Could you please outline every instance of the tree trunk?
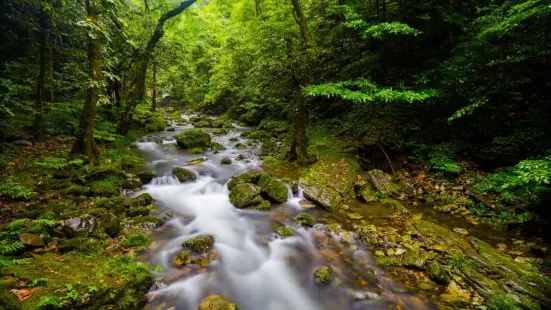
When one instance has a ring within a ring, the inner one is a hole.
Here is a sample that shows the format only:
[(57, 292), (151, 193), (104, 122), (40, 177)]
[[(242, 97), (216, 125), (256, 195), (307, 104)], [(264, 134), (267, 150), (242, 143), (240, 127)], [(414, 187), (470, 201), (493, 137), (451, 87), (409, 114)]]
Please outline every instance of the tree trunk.
[[(94, 126), (96, 113), (96, 109), (99, 98), (100, 90), (99, 88), (101, 76), (101, 68), (100, 64), (101, 58), (101, 49), (100, 34), (97, 33), (93, 36), (88, 36), (88, 53), (89, 69), (88, 73), (91, 86), (88, 88), (84, 106), (80, 118), (79, 128), (77, 134), (77, 138), (71, 151), (72, 154), (81, 154), (87, 157), (90, 161), (94, 160), (97, 153), (97, 149), (94, 142)], [(90, 5), (90, 0), (86, 0), (86, 7), (88, 18), (92, 23), (98, 23), (99, 11), (98, 7)]]
[(134, 110), (137, 104), (144, 99), (146, 75), (148, 66), (151, 59), (154, 48), (164, 34), (163, 28), (166, 21), (178, 15), (198, 0), (187, 0), (180, 3), (178, 7), (162, 15), (158, 22), (154, 32), (148, 43), (144, 52), (141, 58), (139, 68), (137, 74), (134, 88), (131, 92), (122, 113), (118, 128), (118, 133), (123, 135), (127, 134), (130, 128)]
[(152, 65), (153, 75), (152, 95), (151, 109), (152, 113), (156, 111), (157, 95), (156, 87), (157, 79), (156, 80), (157, 72), (157, 68), (155, 60)]
[[(293, 161), (296, 161), (303, 166), (309, 162), (309, 156), (307, 151), (308, 141), (306, 131), (306, 105), (307, 101), (302, 92), (302, 88), (308, 84), (308, 80), (297, 80), (294, 76), (297, 88), (298, 100), (295, 115), (295, 135), (291, 147), (289, 159)], [(301, 6), (300, 0), (292, 0), (295, 20), (299, 26), (304, 45), (304, 52), (309, 48), (310, 44), (306, 20), (303, 10)]]
[(39, 57), (40, 67), (38, 76), (37, 81), (36, 92), (35, 109), (34, 130), (35, 138), (42, 141), (44, 132), (43, 131), (44, 124), (43, 115), (43, 94), (45, 77), (46, 65), (46, 56), (48, 29), (49, 23), (48, 19), (48, 15), (42, 10), (40, 14), (40, 46)]

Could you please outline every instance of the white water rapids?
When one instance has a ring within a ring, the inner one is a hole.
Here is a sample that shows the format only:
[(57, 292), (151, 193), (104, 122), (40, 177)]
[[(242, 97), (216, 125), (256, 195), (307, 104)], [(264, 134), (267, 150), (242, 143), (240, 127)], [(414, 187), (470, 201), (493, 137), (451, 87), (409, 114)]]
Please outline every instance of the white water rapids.
[[(319, 246), (322, 242), (334, 244), (340, 239), (323, 240), (321, 230), (314, 228), (301, 228), (289, 220), (289, 215), (300, 213), (301, 191), (295, 196), (290, 192), (288, 202), (267, 212), (236, 209), (230, 202), (226, 183), (233, 176), (252, 169), (260, 170), (260, 161), (255, 157), (256, 147), (238, 150), (229, 138), (238, 137), (240, 142), (247, 143), (239, 134), (245, 128), (236, 128), (226, 135), (213, 136), (213, 141), (223, 145), (228, 149), (216, 154), (210, 150), (201, 155), (195, 155), (177, 148), (174, 141), (134, 143), (139, 151), (147, 160), (157, 176), (142, 190), (151, 194), (164, 211), (169, 211), (173, 216), (160, 231), (153, 234), (155, 246), (148, 251), (147, 256), (152, 266), (161, 266), (162, 271), (153, 272), (159, 283), (150, 293), (150, 309), (170, 309), (195, 310), (203, 298), (210, 294), (219, 294), (238, 305), (240, 310), (378, 309), (387, 309), (392, 303), (388, 299), (397, 297), (392, 293), (376, 291), (371, 289), (361, 290), (344, 287), (321, 286), (313, 283), (312, 274), (317, 267), (324, 264), (325, 255), (320, 254)], [(182, 242), (199, 235), (215, 236), (214, 250), (218, 256), (206, 269), (177, 268), (173, 263), (173, 257), (182, 249)], [(170, 172), (177, 166), (185, 167), (199, 176), (195, 181), (180, 183)], [(276, 237), (273, 232), (275, 218), (291, 227), (295, 233), (294, 237), (283, 239)], [(356, 246), (349, 254), (354, 263), (365, 269), (370, 262), (369, 255)], [(346, 284), (346, 266), (334, 266), (336, 277)], [(189, 126), (176, 126), (176, 132), (166, 132), (155, 134), (159, 137), (176, 135), (193, 127)], [(187, 162), (199, 158), (207, 158), (202, 164), (185, 166)], [(232, 158), (232, 165), (220, 165), (220, 161), (225, 157)], [(238, 161), (234, 159), (240, 155), (246, 159)], [(411, 309), (424, 309), (424, 307), (411, 307)]]

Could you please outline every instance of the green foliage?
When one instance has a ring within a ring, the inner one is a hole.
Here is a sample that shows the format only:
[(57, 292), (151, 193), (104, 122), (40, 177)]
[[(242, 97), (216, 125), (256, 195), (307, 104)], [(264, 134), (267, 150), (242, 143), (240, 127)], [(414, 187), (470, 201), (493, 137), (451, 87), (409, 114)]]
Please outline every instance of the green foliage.
[(277, 159), (277, 158), (270, 156), (263, 158), (263, 165), (276, 166), (280, 166), (281, 164), (280, 160)]
[(6, 267), (15, 265), (20, 264), (29, 260), (28, 258), (16, 259), (5, 256), (11, 254), (12, 254), (24, 248), (24, 243), (20, 241), (12, 241), (4, 240), (0, 242), (0, 267)]
[(35, 162), (35, 165), (44, 169), (49, 170), (61, 170), (68, 166), (68, 162), (65, 158), (46, 156), (42, 157), (41, 161)]
[(306, 88), (306, 94), (315, 97), (323, 96), (328, 97), (339, 97), (356, 103), (377, 102), (386, 102), (399, 101), (411, 103), (418, 101), (422, 102), (437, 96), (438, 92), (433, 89), (424, 89), (416, 91), (401, 89), (395, 90), (389, 87), (381, 87), (373, 83), (366, 80), (360, 80), (358, 81), (351, 81), (331, 83), (316, 85), (311, 85)]
[(450, 144), (444, 143), (445, 144), (433, 145), (417, 145), (411, 158), (420, 163), (428, 158), (431, 170), (438, 176), (455, 176), (463, 171), (464, 167), (461, 163), (455, 161), (455, 152), (453, 148)]
[(148, 236), (142, 233), (133, 233), (128, 236), (128, 239), (122, 242), (121, 245), (125, 247), (142, 247), (146, 246), (151, 242), (151, 238)]
[(406, 24), (397, 22), (392, 22), (390, 23), (386, 22), (371, 26), (364, 30), (361, 34), (366, 38), (372, 38), (381, 40), (386, 38), (392, 35), (412, 35), (416, 36), (422, 34), (422, 32), (416, 29), (412, 28)]
[(19, 184), (15, 182), (13, 178), (6, 178), (0, 185), (0, 194), (4, 195), (9, 198), (13, 200), (29, 200), (34, 198), (38, 194), (34, 190), (28, 187)]
[[(494, 173), (489, 175), (483, 180), (474, 184), (473, 189), (476, 193), (485, 195), (494, 194), (498, 196), (498, 204), (502, 206), (511, 205), (524, 205), (532, 203), (537, 203), (539, 198), (549, 192), (551, 188), (549, 183), (551, 179), (551, 156), (546, 158), (534, 160), (523, 160), (516, 165), (499, 172)], [(526, 216), (522, 216), (521, 219), (526, 220)]]

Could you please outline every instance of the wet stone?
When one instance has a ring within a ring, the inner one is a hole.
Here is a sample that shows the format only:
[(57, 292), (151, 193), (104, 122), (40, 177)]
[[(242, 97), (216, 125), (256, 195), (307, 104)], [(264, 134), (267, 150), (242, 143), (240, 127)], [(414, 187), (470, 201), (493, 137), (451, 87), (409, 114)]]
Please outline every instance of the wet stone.
[(43, 236), (39, 234), (27, 233), (23, 233), (18, 236), (21, 241), (27, 246), (32, 247), (41, 247), (45, 245), (44, 238)]
[(327, 284), (331, 281), (333, 273), (333, 269), (329, 266), (325, 265), (326, 266), (321, 266), (316, 269), (314, 273), (314, 281), (319, 284)]
[(467, 230), (463, 228), (459, 228), (455, 227), (457, 228), (453, 228), (453, 231), (459, 234), (463, 235), (467, 235), (469, 234)]
[(201, 235), (188, 240), (182, 243), (182, 246), (188, 248), (194, 252), (199, 253), (204, 253), (209, 251), (212, 249), (215, 240), (213, 236), (207, 235)]

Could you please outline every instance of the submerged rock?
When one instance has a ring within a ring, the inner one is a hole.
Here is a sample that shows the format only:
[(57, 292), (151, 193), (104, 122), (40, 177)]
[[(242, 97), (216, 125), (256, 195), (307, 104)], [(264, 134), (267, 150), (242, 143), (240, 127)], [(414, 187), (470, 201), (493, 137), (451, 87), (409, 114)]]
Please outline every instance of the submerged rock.
[(266, 200), (262, 200), (262, 202), (257, 205), (253, 206), (251, 209), (257, 210), (260, 211), (269, 211), (271, 209), (271, 205), (270, 201)]
[(173, 259), (174, 264), (178, 267), (180, 267), (189, 264), (191, 261), (191, 257), (189, 252), (187, 251), (180, 251)]
[(197, 253), (204, 253), (209, 251), (212, 249), (215, 240), (213, 236), (209, 235), (201, 235), (196, 237), (195, 237), (186, 241), (182, 243), (182, 246), (186, 247)]
[(210, 147), (212, 151), (218, 152), (221, 151), (226, 150), (226, 149), (222, 144), (214, 142), (212, 142)]
[(244, 208), (255, 205), (259, 204), (263, 201), (260, 195), (260, 188), (254, 184), (246, 183), (241, 183), (234, 186), (229, 195), (230, 202), (237, 208)]
[(172, 170), (172, 173), (177, 177), (180, 182), (185, 182), (195, 180), (196, 178), (195, 174), (188, 170), (184, 168), (180, 167), (177, 167)]
[(300, 214), (294, 217), (294, 219), (298, 222), (300, 226), (309, 227), (313, 227), (314, 223), (314, 222), (311, 217), (307, 214)]
[(232, 160), (231, 159), (226, 157), (227, 158), (223, 158), (220, 163), (222, 165), (230, 165), (232, 164)]
[(282, 203), (287, 201), (288, 191), (286, 185), (282, 182), (277, 180), (267, 173), (263, 173), (260, 178), (257, 185), (261, 188), (261, 192), (267, 196), (271, 200), (277, 203)]
[(216, 295), (209, 295), (201, 301), (200, 305), (198, 310), (238, 310), (238, 309), (237, 305), (226, 300), (221, 297), (222, 296)]
[(286, 237), (290, 237), (295, 235), (293, 230), (290, 228), (286, 226), (281, 226), (274, 229), (274, 232), (281, 237), (285, 238)]
[(176, 137), (176, 141), (178, 146), (185, 149), (200, 148), (205, 148), (210, 147), (211, 143), (211, 138), (209, 134), (205, 131), (201, 129), (191, 129), (180, 134)]
[(331, 281), (333, 273), (333, 269), (329, 266), (325, 265), (317, 268), (314, 273), (314, 280), (316, 283), (323, 284), (327, 284)]

